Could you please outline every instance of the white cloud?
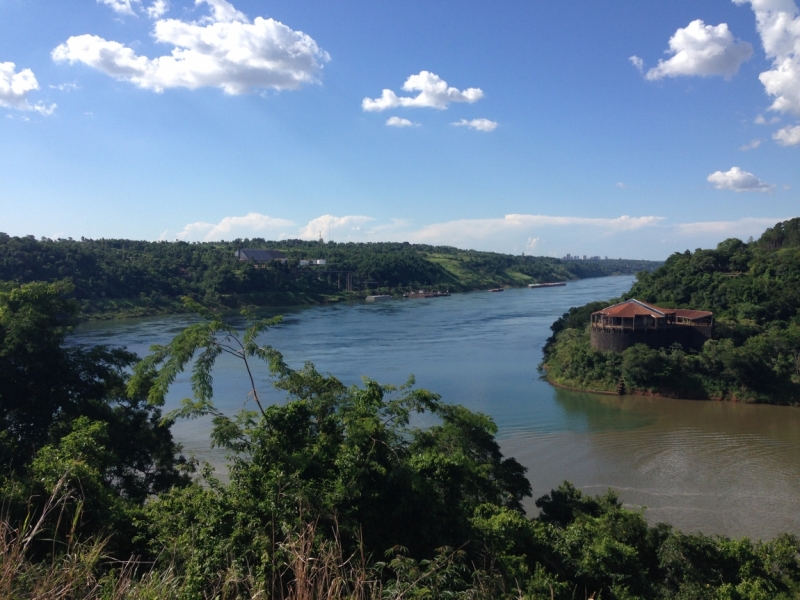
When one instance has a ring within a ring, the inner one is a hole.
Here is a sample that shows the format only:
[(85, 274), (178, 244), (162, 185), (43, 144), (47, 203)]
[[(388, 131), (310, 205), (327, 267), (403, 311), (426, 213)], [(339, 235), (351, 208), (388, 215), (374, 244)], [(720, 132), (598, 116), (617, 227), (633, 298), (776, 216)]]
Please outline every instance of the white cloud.
[(751, 173), (734, 166), (728, 172), (717, 171), (708, 176), (707, 181), (713, 184), (716, 189), (723, 190), (729, 190), (737, 192), (768, 192), (773, 190), (774, 186), (763, 181)]
[(738, 236), (748, 237), (751, 235), (757, 238), (767, 228), (775, 225), (775, 223), (787, 220), (787, 218), (743, 218), (735, 221), (716, 221), (683, 223), (675, 226), (675, 230), (680, 234), (693, 236), (711, 234), (717, 235), (720, 239)]
[(607, 234), (635, 230), (656, 225), (665, 218), (653, 216), (636, 217), (624, 216), (614, 218), (595, 218), (516, 214), (509, 214), (502, 218), (474, 219), (463, 219), (426, 225), (415, 231), (408, 232), (407, 239), (416, 242), (438, 244), (445, 243), (475, 248), (477, 242), (505, 239), (511, 236), (527, 235), (544, 227), (584, 227), (601, 231)]
[(395, 116), (391, 116), (386, 122), (386, 126), (399, 127), (409, 127), (416, 126), (419, 125), (407, 119)]
[(800, 126), (786, 126), (773, 134), (773, 139), (783, 146), (792, 146), (800, 144)]
[(146, 12), (148, 16), (152, 19), (158, 19), (164, 15), (169, 9), (169, 3), (165, 0), (155, 0), (152, 5), (146, 8)]
[(374, 99), (364, 98), (362, 102), (363, 110), (369, 112), (377, 112), (398, 107), (426, 107), (444, 110), (452, 102), (475, 102), (483, 97), (483, 91), (478, 88), (471, 88), (461, 91), (454, 87), (448, 87), (447, 83), (437, 75), (427, 71), (422, 71), (418, 74), (410, 76), (401, 88), (407, 92), (419, 91), (418, 95), (414, 97), (398, 97), (392, 90), (384, 89), (380, 98)]
[(129, 81), (142, 88), (160, 92), (166, 89), (181, 87), (191, 89), (216, 86), (229, 94), (240, 94), (257, 89), (295, 89), (304, 84), (318, 81), (318, 72), (329, 57), (312, 38), (277, 21), (260, 17), (251, 22), (225, 0), (196, 0), (196, 4), (208, 4), (212, 14), (199, 22), (185, 22), (174, 18), (155, 21), (153, 32), (156, 41), (174, 46), (170, 54), (152, 59), (138, 55), (130, 48), (118, 42), (87, 34), (71, 37), (53, 50), (52, 57), (56, 62), (83, 63), (119, 80)]
[(355, 215), (339, 217), (327, 214), (309, 221), (307, 225), (300, 230), (298, 237), (302, 239), (318, 239), (322, 236), (325, 240), (346, 237), (353, 231), (361, 231), (361, 226), (374, 220), (372, 217)]
[(737, 4), (741, 5), (749, 2), (756, 16), (757, 27), (767, 57), (773, 61), (772, 69), (761, 73), (759, 77), (767, 93), (775, 99), (770, 109), (778, 112), (800, 114), (800, 17), (794, 0), (732, 0)]
[(765, 125), (778, 123), (781, 119), (777, 116), (773, 117), (768, 120), (761, 114), (760, 114), (754, 119), (754, 123), (760, 125)]
[(28, 100), (28, 95), (32, 92), (40, 89), (34, 73), (29, 69), (23, 69), (17, 73), (15, 63), (4, 62), (0, 64), (0, 107), (11, 108), (26, 111), (36, 111), (45, 116), (52, 114), (57, 105), (46, 106), (40, 103), (32, 105)]
[[(182, 240), (199, 241), (211, 241), (235, 239), (241, 237), (263, 236), (265, 234), (274, 234), (295, 225), (292, 221), (284, 219), (270, 217), (259, 213), (250, 213), (244, 216), (225, 217), (217, 223), (198, 222), (187, 224), (175, 237)], [(162, 235), (163, 240), (168, 238), (169, 232), (165, 231)]]
[(208, 4), (212, 12), (212, 15), (203, 19), (204, 22), (212, 23), (215, 22), (247, 22), (246, 16), (241, 12), (236, 9), (226, 0), (194, 0), (198, 5), (202, 3)]
[(273, 240), (290, 238), (317, 239), (360, 242), (403, 241), (512, 253), (551, 254), (562, 256), (565, 252), (622, 256), (634, 254), (639, 257), (663, 259), (671, 252), (686, 247), (710, 247), (728, 237), (758, 237), (764, 229), (788, 218), (747, 218), (731, 221), (672, 223), (659, 216), (601, 218), (523, 214), (510, 214), (503, 217), (479, 219), (458, 219), (418, 226), (408, 219), (396, 218), (381, 222), (369, 216), (361, 215), (338, 216), (326, 214), (299, 225), (290, 220), (271, 217), (256, 212), (242, 217), (227, 217), (216, 223), (197, 222), (189, 224), (177, 235), (169, 231), (163, 232), (160, 239), (167, 240), (176, 238), (190, 241), (210, 241), (250, 237), (262, 237)]
[(669, 59), (659, 61), (658, 65), (647, 72), (646, 76), (647, 80), (657, 80), (665, 77), (688, 76), (710, 76), (719, 75), (729, 78), (737, 72), (741, 64), (752, 56), (753, 48), (750, 43), (743, 41), (736, 41), (725, 23), (715, 26), (707, 25), (700, 19), (691, 22), (686, 28), (679, 28), (670, 39), (668, 53), (672, 55)]
[(49, 85), (50, 88), (55, 90), (68, 92), (73, 91), (79, 89), (78, 85), (74, 83), (62, 83), (64, 84), (53, 85)]
[(139, 0), (97, 0), (97, 2), (108, 6), (119, 14), (134, 16), (135, 12), (132, 6), (139, 4)]
[(463, 119), (459, 120), (461, 121), (450, 123), (455, 126), (463, 126), (480, 131), (487, 132), (493, 132), (497, 127), (499, 123), (483, 118), (469, 120)]
[(640, 73), (643, 72), (644, 65), (643, 60), (639, 57), (635, 55), (629, 57), (629, 60), (633, 65)]
[(614, 185), (618, 188), (622, 189), (626, 189), (627, 187), (625, 183), (621, 182), (618, 182)]
[(751, 150), (756, 149), (761, 145), (762, 141), (761, 139), (754, 139), (749, 142), (739, 147), (739, 151), (747, 151)]

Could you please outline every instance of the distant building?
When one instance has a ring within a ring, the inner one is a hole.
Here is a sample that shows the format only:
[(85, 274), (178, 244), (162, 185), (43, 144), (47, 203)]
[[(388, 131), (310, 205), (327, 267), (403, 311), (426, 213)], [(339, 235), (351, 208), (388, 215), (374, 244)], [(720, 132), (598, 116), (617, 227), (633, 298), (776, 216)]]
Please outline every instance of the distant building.
[(300, 260), (299, 263), (300, 266), (308, 266), (310, 262), (309, 260)]
[(686, 349), (701, 349), (706, 340), (711, 338), (713, 323), (713, 312), (685, 309), (673, 309), (660, 307), (633, 299), (591, 313), (591, 346), (598, 350), (620, 352), (636, 344), (644, 344), (652, 348), (665, 348), (677, 343)]
[(235, 252), (235, 256), (242, 262), (249, 262), (262, 265), (272, 261), (284, 263), (287, 261), (285, 254), (279, 251), (272, 250), (250, 249), (240, 249)]

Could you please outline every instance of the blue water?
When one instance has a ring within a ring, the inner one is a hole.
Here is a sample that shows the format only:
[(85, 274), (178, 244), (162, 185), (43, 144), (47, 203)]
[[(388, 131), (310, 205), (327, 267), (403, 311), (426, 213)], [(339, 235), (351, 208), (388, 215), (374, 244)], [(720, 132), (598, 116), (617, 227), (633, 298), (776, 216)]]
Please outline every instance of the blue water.
[[(402, 384), (413, 373), (417, 386), (439, 393), (443, 399), (490, 415), (496, 421), (503, 450), (527, 466), (536, 498), (567, 478), (592, 494), (615, 488), (629, 506), (647, 506), (650, 521), (667, 521), (683, 529), (767, 538), (785, 530), (800, 533), (800, 409), (596, 395), (559, 390), (540, 380), (537, 368), (551, 322), (571, 307), (597, 300), (614, 298), (630, 288), (633, 277), (611, 277), (570, 282), (567, 286), (542, 289), (509, 289), (502, 293), (475, 292), (448, 297), (291, 308), (271, 312), (285, 316), (282, 324), (268, 331), (260, 341), (281, 351), (289, 365), (298, 369), (306, 360), (350, 385), (366, 375), (382, 383)], [(163, 344), (194, 319), (188, 315), (83, 324), (71, 340), (76, 343), (123, 345), (144, 356), (153, 343)], [(222, 358), (214, 372), (215, 404), (228, 413), (249, 406), (247, 376), (237, 362)], [(185, 450), (213, 463), (224, 474), (224, 455), (208, 449), (208, 420), (177, 422), (173, 431)], [(187, 373), (172, 388), (166, 410), (176, 407), (181, 398), (191, 395)], [(283, 397), (271, 388), (264, 368), (258, 379), (259, 395), (268, 402), (281, 402)]]

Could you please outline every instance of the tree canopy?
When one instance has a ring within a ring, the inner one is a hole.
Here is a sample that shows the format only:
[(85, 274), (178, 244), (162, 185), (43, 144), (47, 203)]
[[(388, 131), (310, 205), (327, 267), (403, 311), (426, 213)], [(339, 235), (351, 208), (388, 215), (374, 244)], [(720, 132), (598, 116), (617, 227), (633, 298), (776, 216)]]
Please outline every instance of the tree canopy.
[[(398, 387), (367, 379), (351, 387), (307, 364), (292, 369), (277, 350), (264, 343), (275, 320), (251, 319), (247, 329), (234, 328), (217, 314), (187, 301), (204, 318), (140, 360), (119, 349), (71, 347), (66, 339), (75, 307), (66, 284), (31, 283), (6, 289), (0, 296), (0, 396), (3, 428), (0, 449), (7, 458), (0, 473), (3, 512), (0, 522), (0, 597), (235, 599), (241, 598), (302, 599), (442, 598), (479, 599), (694, 599), (791, 600), (800, 592), (800, 539), (786, 534), (766, 543), (681, 533), (664, 524), (649, 526), (642, 512), (626, 509), (615, 492), (590, 497), (566, 482), (536, 501), (538, 517), (526, 517), (522, 501), (532, 493), (524, 466), (502, 454), (492, 419), (415, 387), (413, 378)], [(211, 443), (229, 451), (228, 477), (223, 480), (206, 464), (200, 477), (190, 481), (168, 429), (175, 418), (212, 417)], [(252, 404), (233, 416), (214, 406), (213, 367), (223, 353), (238, 360), (252, 391)], [(173, 381), (185, 368), (191, 371), (193, 396), (164, 418), (159, 412)], [(285, 402), (266, 405), (257, 392), (265, 380), (286, 393)]]
[[(184, 310), (180, 299), (187, 295), (209, 307), (282, 306), (355, 297), (345, 292), (348, 272), (357, 292), (376, 289), (395, 293), (423, 287), (461, 291), (541, 281), (558, 281), (650, 270), (662, 263), (624, 260), (577, 261), (462, 250), (450, 247), (402, 243), (323, 243), (298, 240), (268, 241), (260, 238), (217, 243), (155, 242), (107, 239), (55, 240), (0, 235), (0, 282), (69, 281), (85, 316), (110, 316), (156, 314)], [(258, 267), (236, 260), (235, 250), (248, 247), (281, 250), (289, 258), (286, 266), (274, 261)], [(302, 259), (326, 259), (326, 266), (299, 267)]]
[(591, 312), (617, 300), (571, 309), (552, 325), (553, 336), (546, 343), (543, 367), (551, 381), (577, 388), (614, 391), (622, 380), (628, 391), (654, 392), (675, 397), (728, 399), (781, 404), (800, 404), (800, 243), (798, 237), (800, 219), (792, 219), (767, 230), (759, 240), (748, 243), (735, 239), (723, 240), (716, 249), (672, 254), (663, 266), (651, 273), (640, 273), (633, 287), (618, 300), (634, 298), (666, 307), (713, 311), (715, 321), (713, 338), (706, 343), (701, 352), (689, 352), (677, 347), (654, 350), (642, 345), (629, 348), (620, 356), (591, 349), (587, 329)]

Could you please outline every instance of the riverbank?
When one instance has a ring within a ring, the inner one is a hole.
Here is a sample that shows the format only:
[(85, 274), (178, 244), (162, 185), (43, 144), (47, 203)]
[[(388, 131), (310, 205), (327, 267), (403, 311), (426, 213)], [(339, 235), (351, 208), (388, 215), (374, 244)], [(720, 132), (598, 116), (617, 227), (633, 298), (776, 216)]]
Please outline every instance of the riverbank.
[[(188, 313), (181, 298), (141, 298), (135, 299), (86, 300), (81, 303), (81, 322), (114, 320), (147, 317), (178, 315)], [(359, 295), (348, 293), (327, 295), (284, 292), (267, 292), (259, 294), (247, 294), (232, 298), (224, 298), (219, 301), (203, 305), (213, 310), (227, 311), (248, 308), (259, 309), (277, 307), (292, 307), (311, 306), (359, 299)]]
[[(620, 392), (619, 384), (617, 390), (603, 389), (595, 389), (591, 384), (583, 385), (575, 382), (565, 383), (554, 380), (546, 375), (542, 379), (556, 388), (574, 392), (595, 394), (611, 396), (631, 396), (647, 398), (654, 398), (676, 400), (705, 401), (756, 404), (776, 404), (776, 403), (755, 401), (751, 398), (733, 395), (723, 396), (712, 396), (690, 395), (680, 396), (651, 389), (635, 388), (623, 386)], [(787, 406), (800, 406), (800, 404), (787, 404)]]
[[(213, 310), (233, 311), (245, 308), (257, 309), (312, 306), (351, 301), (364, 301), (369, 295), (381, 294), (389, 295), (396, 299), (402, 299), (409, 289), (393, 289), (380, 288), (361, 292), (342, 292), (335, 294), (319, 294), (280, 292), (269, 292), (255, 293), (226, 297), (215, 303), (203, 305)], [(188, 313), (181, 298), (140, 299), (96, 300), (82, 302), (82, 322), (176, 315)], [(486, 291), (487, 287), (453, 291), (447, 290), (450, 294), (470, 293)], [(503, 289), (527, 288), (527, 282), (516, 285), (503, 285)]]
[[(264, 333), (259, 342), (278, 349), (292, 368), (300, 369), (306, 360), (315, 364), (320, 373), (334, 373), (346, 386), (362, 384), (363, 374), (383, 383), (402, 384), (413, 373), (418, 386), (440, 394), (443, 399), (491, 416), (498, 427), (498, 440), (505, 455), (515, 457), (527, 468), (535, 499), (567, 479), (583, 492), (604, 494), (609, 487), (618, 491), (626, 507), (646, 506), (645, 517), (652, 525), (664, 521), (683, 531), (769, 539), (785, 531), (800, 534), (800, 513), (795, 509), (800, 492), (800, 409), (735, 402), (704, 402), (626, 395), (584, 393), (557, 388), (540, 379), (536, 369), (551, 323), (569, 306), (579, 306), (598, 299), (616, 297), (631, 287), (632, 276), (579, 280), (551, 290), (507, 289), (505, 293), (462, 293), (441, 299), (322, 305), (264, 310), (264, 316), (284, 315), (282, 324)], [(113, 344), (146, 357), (152, 344), (163, 345), (197, 318), (181, 316), (83, 323), (70, 338), (71, 345)], [(227, 474), (226, 450), (210, 447), (211, 418), (177, 421), (171, 430), (186, 453), (216, 465), (218, 475)], [(254, 406), (247, 402), (247, 376), (232, 361), (222, 360), (214, 371), (215, 402), (227, 415)], [(285, 395), (272, 387), (263, 370), (255, 374), (261, 400), (268, 405), (285, 403)], [(167, 413), (192, 394), (189, 376), (178, 379), (163, 409)], [(538, 514), (533, 501), (524, 503), (528, 514)], [(416, 425), (424, 427), (431, 423), (424, 414)]]
[[(111, 239), (52, 240), (0, 235), (0, 288), (38, 281), (45, 282), (65, 281), (72, 285), (74, 298), (82, 305), (85, 318), (97, 320), (182, 313), (182, 297), (188, 297), (209, 308), (226, 310), (311, 305), (361, 298), (374, 293), (400, 294), (421, 289), (456, 292), (502, 287), (521, 287), (530, 283), (561, 282), (655, 270), (661, 262), (623, 259), (569, 260), (458, 249), (453, 247), (403, 243), (343, 243), (294, 240), (266, 241), (262, 239), (207, 243), (157, 242)], [(236, 253), (240, 248), (267, 249), (286, 257), (266, 262), (240, 261)]]
[[(800, 406), (800, 242), (789, 233), (799, 230), (800, 219), (793, 219), (767, 230), (758, 241), (725, 240), (714, 249), (673, 254), (657, 271), (641, 274), (630, 290), (618, 298), (571, 308), (551, 325), (552, 336), (545, 343), (541, 370), (550, 381), (573, 388), (632, 393), (662, 397)], [(684, 349), (679, 343), (660, 349), (638, 344), (619, 353), (593, 349), (588, 331), (592, 313), (617, 302), (633, 299), (664, 307), (707, 311), (713, 314), (713, 335), (698, 349)]]

